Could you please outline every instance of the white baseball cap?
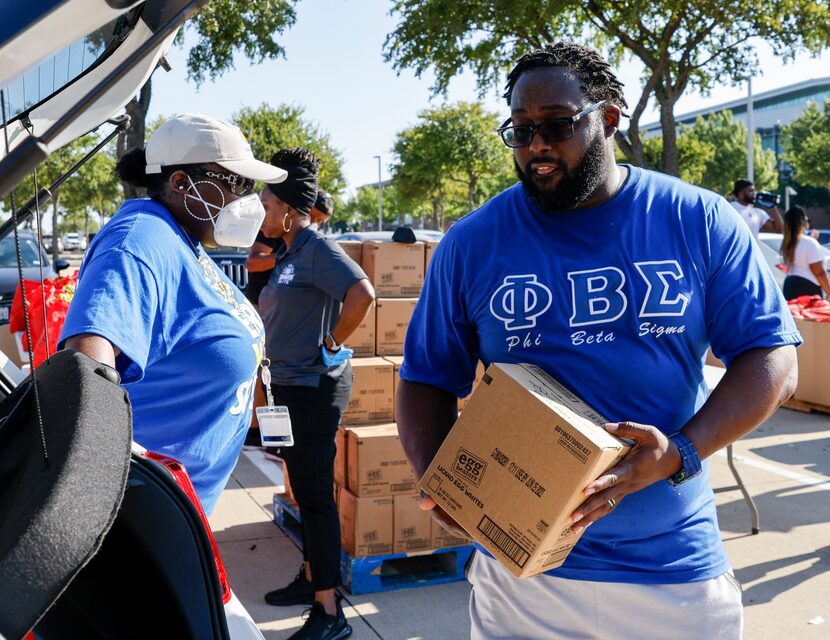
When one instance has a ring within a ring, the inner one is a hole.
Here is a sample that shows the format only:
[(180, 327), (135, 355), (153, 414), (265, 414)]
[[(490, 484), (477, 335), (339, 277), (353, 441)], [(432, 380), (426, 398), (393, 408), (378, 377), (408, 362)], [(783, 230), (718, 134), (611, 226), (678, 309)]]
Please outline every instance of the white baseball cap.
[(251, 147), (238, 127), (221, 120), (200, 114), (185, 113), (171, 118), (154, 131), (145, 148), (147, 174), (160, 174), (163, 166), (214, 163), (243, 177), (266, 183), (278, 183), (284, 181), (287, 174), (285, 170), (254, 158)]

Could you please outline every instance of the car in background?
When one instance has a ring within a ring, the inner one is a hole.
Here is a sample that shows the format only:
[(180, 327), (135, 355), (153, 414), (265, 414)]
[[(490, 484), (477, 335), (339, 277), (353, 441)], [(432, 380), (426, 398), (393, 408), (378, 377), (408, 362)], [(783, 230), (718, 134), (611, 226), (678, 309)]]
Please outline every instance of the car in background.
[[(783, 263), (783, 259), (780, 253), (780, 249), (783, 239), (783, 234), (762, 232), (758, 235), (758, 245), (779, 286), (783, 289), (783, 283), (786, 276), (786, 268)], [(830, 278), (830, 249), (822, 244), (821, 248), (824, 259), (824, 265)]]
[[(35, 237), (31, 232), (19, 231), (18, 235), (20, 244), (20, 255), (24, 279), (37, 281), (41, 280), (41, 266), (44, 279), (57, 277), (58, 273), (70, 266), (68, 261), (59, 259), (53, 265), (43, 246), (39, 247)], [(10, 235), (0, 241), (0, 325), (9, 323), (9, 314), (14, 295), (18, 285), (18, 267), (14, 234)]]
[[(360, 241), (371, 240), (380, 241), (392, 241), (393, 231), (372, 231), (370, 232), (346, 232), (335, 237), (334, 240), (339, 241)], [(442, 231), (413, 229), (415, 236), (418, 241), (440, 241), (444, 235)]]
[(68, 232), (63, 235), (62, 240), (64, 247), (66, 251), (84, 251), (87, 247), (87, 241), (86, 236), (77, 232)]
[[(53, 238), (52, 234), (42, 234), (41, 237), (42, 244), (47, 253), (52, 253)], [(57, 249), (59, 253), (63, 253), (65, 250), (62, 239), (58, 235), (57, 242), (58, 244)]]
[(248, 283), (248, 273), (246, 263), (249, 250), (246, 248), (222, 247), (210, 249), (204, 249), (207, 254), (239, 289), (244, 292)]

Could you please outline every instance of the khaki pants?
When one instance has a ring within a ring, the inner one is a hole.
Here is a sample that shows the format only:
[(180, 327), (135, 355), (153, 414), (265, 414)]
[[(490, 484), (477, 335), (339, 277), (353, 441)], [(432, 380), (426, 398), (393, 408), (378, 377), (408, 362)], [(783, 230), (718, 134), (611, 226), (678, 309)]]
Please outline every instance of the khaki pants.
[(552, 640), (676, 640), (681, 637), (699, 640), (741, 640), (743, 625), (741, 587), (730, 572), (711, 580), (682, 584), (650, 585), (569, 580), (545, 575), (523, 580), (517, 579), (495, 560), (477, 551), (467, 576), (473, 587), (470, 600), (471, 636), (473, 640), (493, 639)]

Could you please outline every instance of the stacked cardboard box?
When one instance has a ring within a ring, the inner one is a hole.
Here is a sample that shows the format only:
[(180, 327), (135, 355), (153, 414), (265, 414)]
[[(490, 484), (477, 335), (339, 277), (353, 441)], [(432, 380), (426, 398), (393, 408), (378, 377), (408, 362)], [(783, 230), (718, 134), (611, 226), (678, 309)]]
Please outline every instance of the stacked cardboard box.
[(830, 377), (830, 323), (797, 319), (796, 324), (804, 342), (797, 350), (798, 370), (798, 384), (792, 400), (799, 401), (830, 408), (830, 385), (827, 381)]
[(358, 254), (356, 243), (340, 243), (348, 255), (359, 262), (374, 286), (377, 299), (363, 323), (346, 342), (356, 355), (351, 361), (354, 377), (352, 396), (336, 438), (337, 449), (334, 470), (343, 548), (352, 556), (382, 555), (394, 553), (420, 553), (435, 549), (468, 544), (466, 540), (453, 537), (432, 521), (430, 514), (420, 510), (418, 480), (405, 455), (398, 436), (394, 412), (394, 403), (407, 328), (422, 288), (426, 266), (436, 242), (407, 244), (366, 241)]

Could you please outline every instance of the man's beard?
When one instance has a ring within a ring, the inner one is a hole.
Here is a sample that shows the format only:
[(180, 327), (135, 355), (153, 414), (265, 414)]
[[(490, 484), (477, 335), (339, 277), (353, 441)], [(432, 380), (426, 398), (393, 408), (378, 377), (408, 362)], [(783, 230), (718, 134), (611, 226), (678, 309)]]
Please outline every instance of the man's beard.
[[(596, 189), (602, 181), (604, 170), (604, 137), (599, 133), (590, 143), (580, 163), (572, 169), (560, 162), (553, 162), (543, 157), (535, 158), (528, 163), (523, 171), (514, 158), (514, 163), (517, 174), (530, 198), (545, 212), (573, 210), (585, 201)], [(556, 187), (552, 190), (540, 189), (530, 176), (530, 165), (541, 162), (554, 165), (562, 174)]]

